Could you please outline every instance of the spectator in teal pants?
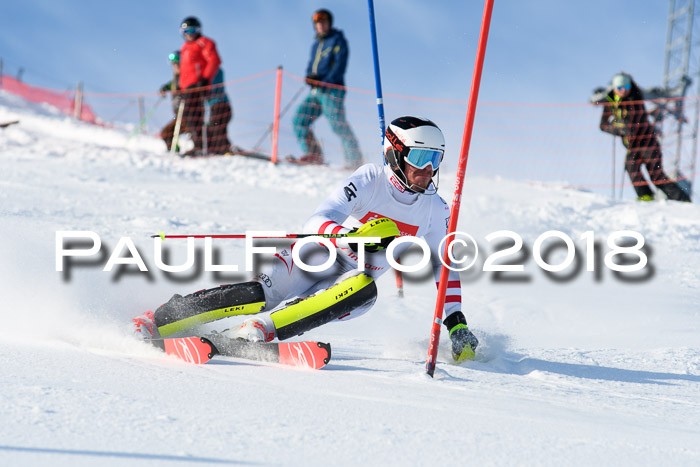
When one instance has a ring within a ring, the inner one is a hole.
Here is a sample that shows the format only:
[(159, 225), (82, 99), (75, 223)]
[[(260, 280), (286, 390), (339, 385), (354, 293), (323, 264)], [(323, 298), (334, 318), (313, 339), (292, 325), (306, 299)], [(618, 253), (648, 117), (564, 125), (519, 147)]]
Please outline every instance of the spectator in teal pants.
[(332, 28), (332, 15), (328, 10), (322, 9), (314, 13), (313, 22), (317, 35), (311, 50), (311, 56), (307, 69), (306, 83), (312, 87), (311, 91), (298, 108), (293, 121), (294, 131), (304, 153), (298, 161), (308, 164), (323, 164), (323, 152), (310, 127), (315, 120), (322, 114), (326, 116), (333, 131), (341, 138), (345, 154), (345, 163), (348, 168), (356, 168), (362, 164), (362, 155), (356, 138), (346, 119), (344, 105), (345, 90), (344, 75), (347, 65), (348, 47), (342, 31)]

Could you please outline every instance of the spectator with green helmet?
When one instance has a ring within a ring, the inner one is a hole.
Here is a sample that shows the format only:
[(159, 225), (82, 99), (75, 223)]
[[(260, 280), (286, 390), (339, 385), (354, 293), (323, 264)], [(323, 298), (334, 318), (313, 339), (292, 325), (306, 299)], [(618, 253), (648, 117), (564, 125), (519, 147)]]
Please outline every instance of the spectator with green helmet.
[[(180, 54), (179, 49), (169, 54), (169, 60), (172, 66), (173, 74), (173, 79), (161, 87), (159, 91), (160, 96), (165, 96), (169, 91), (171, 94), (171, 99), (174, 116), (161, 131), (161, 137), (164, 141), (169, 152), (170, 150), (174, 134), (174, 130), (179, 107), (182, 100), (182, 96), (179, 92)], [(181, 121), (180, 134), (186, 133), (187, 131), (184, 121)]]

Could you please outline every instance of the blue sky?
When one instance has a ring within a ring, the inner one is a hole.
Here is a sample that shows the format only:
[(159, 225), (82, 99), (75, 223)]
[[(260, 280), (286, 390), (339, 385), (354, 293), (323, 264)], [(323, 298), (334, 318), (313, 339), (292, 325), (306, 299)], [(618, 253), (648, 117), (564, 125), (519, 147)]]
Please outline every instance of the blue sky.
[[(203, 33), (217, 42), (228, 81), (283, 65), (286, 70), (303, 76), (313, 35), (311, 13), (321, 6), (330, 9), (335, 17), (334, 26), (344, 31), (351, 47), (346, 83), (353, 88), (375, 89), (366, 1), (314, 0), (205, 1), (126, 0), (111, 2), (27, 0), (3, 4), (3, 25), (0, 29), (0, 53), (6, 74), (15, 75), (23, 66), (25, 82), (61, 89), (72, 88), (79, 79), (92, 92), (153, 92), (170, 77), (167, 54), (183, 43), (178, 28), (183, 17), (194, 14), (203, 22)], [(586, 102), (594, 87), (607, 83), (613, 74), (621, 70), (629, 71), (643, 87), (661, 85), (668, 10), (668, 1), (626, 1), (496, 0), (485, 64), (480, 100), (491, 102)], [(466, 100), (470, 85), (483, 6), (483, 0), (375, 0), (375, 6), (384, 92), (428, 97)]]

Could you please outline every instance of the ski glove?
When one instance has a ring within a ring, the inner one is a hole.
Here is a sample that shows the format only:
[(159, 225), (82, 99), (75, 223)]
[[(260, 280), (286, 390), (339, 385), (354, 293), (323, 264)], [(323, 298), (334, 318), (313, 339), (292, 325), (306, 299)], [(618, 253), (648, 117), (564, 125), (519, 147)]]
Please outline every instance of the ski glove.
[(460, 323), (454, 326), (449, 333), (452, 343), (452, 354), (455, 361), (459, 363), (467, 359), (473, 359), (475, 355), (475, 350), (478, 345), (478, 340), (465, 324)]
[(318, 83), (320, 76), (317, 74), (313, 73), (309, 73), (306, 77), (305, 79), (305, 83), (310, 86), (312, 87), (316, 87), (319, 85)]
[[(388, 218), (378, 218), (362, 225), (362, 226), (347, 233), (347, 237), (378, 237), (382, 240), (378, 243), (367, 243), (363, 245), (366, 252), (373, 253), (386, 248), (396, 238), (400, 236), (400, 232), (395, 222)], [(349, 246), (355, 253), (357, 251), (359, 243), (350, 243)]]
[(205, 87), (210, 85), (208, 80), (206, 78), (202, 78), (194, 84), (190, 85), (187, 89), (193, 89), (198, 88)]
[(627, 130), (626, 126), (623, 122), (619, 122), (615, 116), (611, 115), (608, 119), (605, 131), (616, 136), (620, 136), (623, 137), (627, 135)]

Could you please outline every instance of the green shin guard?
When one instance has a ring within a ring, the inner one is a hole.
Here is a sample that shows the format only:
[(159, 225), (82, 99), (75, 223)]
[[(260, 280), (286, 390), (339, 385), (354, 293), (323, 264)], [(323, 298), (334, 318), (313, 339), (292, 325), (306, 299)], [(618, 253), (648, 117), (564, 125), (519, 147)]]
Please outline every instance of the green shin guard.
[(373, 303), (377, 296), (376, 285), (372, 278), (364, 274), (358, 274), (312, 296), (299, 300), (284, 308), (271, 314), (270, 317), (275, 326), (278, 340), (283, 340), (293, 337), (343, 316), (355, 309)]
[(155, 322), (161, 337), (167, 337), (190, 329), (198, 325), (233, 316), (259, 313), (265, 305), (265, 299), (262, 287), (258, 282), (245, 282), (247, 283), (234, 284), (201, 291), (186, 296), (174, 295), (169, 301), (158, 308), (155, 313)]

